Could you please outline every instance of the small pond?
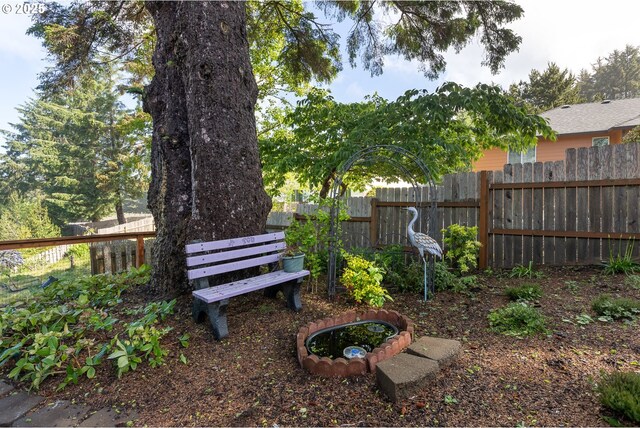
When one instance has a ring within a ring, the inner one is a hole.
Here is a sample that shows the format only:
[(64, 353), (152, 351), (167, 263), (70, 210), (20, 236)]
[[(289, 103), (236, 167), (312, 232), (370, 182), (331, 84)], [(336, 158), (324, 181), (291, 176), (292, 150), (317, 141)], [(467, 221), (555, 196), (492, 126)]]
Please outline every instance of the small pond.
[(306, 341), (306, 347), (309, 354), (313, 354), (319, 357), (327, 357), (331, 359), (340, 358), (352, 358), (357, 357), (364, 358), (365, 354), (371, 351), (392, 337), (398, 335), (398, 329), (390, 323), (378, 320), (367, 320), (345, 324), (317, 331), (308, 337)]

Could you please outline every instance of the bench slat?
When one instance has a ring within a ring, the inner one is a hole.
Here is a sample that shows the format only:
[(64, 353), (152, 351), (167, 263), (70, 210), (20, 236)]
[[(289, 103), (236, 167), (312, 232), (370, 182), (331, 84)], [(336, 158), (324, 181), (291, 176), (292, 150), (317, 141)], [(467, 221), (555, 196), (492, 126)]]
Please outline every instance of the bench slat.
[(205, 264), (217, 262), (266, 253), (283, 250), (287, 244), (283, 242), (273, 244), (263, 245), (235, 250), (221, 252), (197, 256), (187, 257), (187, 267), (197, 266)]
[(276, 262), (280, 260), (282, 253), (279, 253), (271, 255), (233, 262), (196, 269), (188, 270), (188, 279), (191, 280), (218, 274), (239, 270), (262, 265)]
[(207, 303), (211, 303), (234, 297), (246, 293), (266, 288), (270, 286), (297, 279), (309, 275), (309, 270), (303, 270), (298, 272), (290, 273), (282, 271), (278, 271), (221, 285), (193, 291), (193, 296)]
[(284, 232), (274, 232), (276, 233), (271, 233), (237, 238), (189, 244), (185, 246), (186, 255), (207, 251), (231, 248), (273, 241), (284, 240)]

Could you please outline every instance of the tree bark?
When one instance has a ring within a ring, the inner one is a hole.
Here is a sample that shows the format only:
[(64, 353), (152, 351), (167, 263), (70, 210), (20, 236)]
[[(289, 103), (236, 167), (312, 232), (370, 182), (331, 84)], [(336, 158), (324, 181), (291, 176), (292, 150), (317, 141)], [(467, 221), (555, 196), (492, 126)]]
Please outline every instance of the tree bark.
[(121, 225), (126, 223), (126, 217), (125, 217), (123, 205), (122, 200), (118, 200), (115, 205), (115, 209), (117, 217), (118, 224)]
[(151, 288), (158, 295), (176, 294), (190, 291), (186, 277), (184, 245), (193, 239), (208, 241), (263, 233), (271, 203), (263, 187), (257, 141), (254, 112), (257, 90), (250, 63), (244, 2), (145, 2), (146, 6), (153, 17), (157, 34), (157, 44), (153, 59), (155, 77), (146, 90), (145, 107), (154, 121), (151, 159), (152, 175), (148, 201), (156, 223), (157, 235), (152, 251), (153, 269)]

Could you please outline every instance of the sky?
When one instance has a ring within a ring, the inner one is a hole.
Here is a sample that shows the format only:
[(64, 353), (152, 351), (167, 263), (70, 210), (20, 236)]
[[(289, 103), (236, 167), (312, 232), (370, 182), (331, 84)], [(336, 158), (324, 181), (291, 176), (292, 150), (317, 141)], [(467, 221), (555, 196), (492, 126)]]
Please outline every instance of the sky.
[[(496, 75), (492, 75), (489, 69), (480, 65), (484, 51), (477, 40), (472, 40), (467, 47), (457, 54), (451, 51), (446, 54), (447, 70), (441, 78), (434, 82), (425, 78), (417, 65), (397, 57), (388, 57), (385, 62), (384, 75), (373, 77), (361, 67), (352, 70), (345, 60), (344, 69), (329, 87), (336, 99), (342, 102), (356, 102), (375, 92), (388, 99), (395, 99), (409, 89), (425, 89), (432, 91), (444, 81), (453, 81), (466, 86), (471, 86), (480, 82), (498, 84), (505, 87), (512, 83), (527, 79), (529, 72), (533, 69), (544, 70), (549, 62), (555, 62), (562, 68), (568, 68), (576, 74), (582, 69), (590, 69), (597, 58), (606, 56), (615, 49), (622, 49), (628, 44), (640, 47), (640, 33), (637, 26), (637, 20), (640, 15), (640, 3), (636, 0), (610, 0), (606, 2), (586, 2), (582, 0), (516, 0), (525, 9), (524, 17), (508, 26), (523, 38), (519, 51), (511, 54), (506, 60), (504, 68)], [(45, 53), (38, 40), (25, 34), (30, 24), (30, 16), (16, 13), (15, 3), (0, 0), (0, 129), (10, 129), (9, 123), (15, 123), (19, 117), (15, 108), (29, 100), (38, 83), (37, 76), (46, 66)]]

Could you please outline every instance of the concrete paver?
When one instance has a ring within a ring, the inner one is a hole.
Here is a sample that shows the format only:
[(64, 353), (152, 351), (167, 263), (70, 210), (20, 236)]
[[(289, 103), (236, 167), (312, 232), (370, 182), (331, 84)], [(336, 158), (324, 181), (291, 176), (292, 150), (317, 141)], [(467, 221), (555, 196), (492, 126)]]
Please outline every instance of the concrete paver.
[(44, 398), (28, 394), (25, 392), (21, 392), (0, 399), (0, 426), (10, 426), (15, 421), (42, 402)]
[(459, 341), (434, 337), (428, 337), (426, 336), (419, 339), (407, 348), (407, 352), (410, 354), (425, 358), (431, 359), (438, 362), (441, 367), (447, 366), (455, 360), (459, 354), (461, 349), (461, 344)]
[(439, 366), (437, 362), (433, 360), (403, 353), (402, 353), (377, 364), (376, 375), (378, 387), (394, 402), (407, 398), (416, 392), (426, 387), (430, 382), (434, 380), (439, 370)]
[(4, 381), (0, 380), (0, 396), (1, 396), (5, 395), (14, 390), (14, 387), (10, 384)]
[(77, 425), (79, 421), (83, 419), (89, 411), (89, 407), (72, 404), (68, 401), (57, 401), (33, 412), (28, 413), (13, 423), (13, 426), (28, 427), (65, 427)]

